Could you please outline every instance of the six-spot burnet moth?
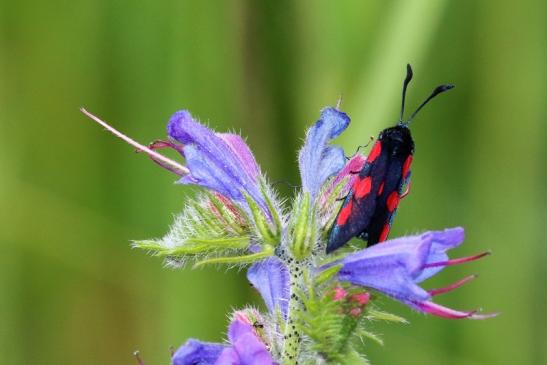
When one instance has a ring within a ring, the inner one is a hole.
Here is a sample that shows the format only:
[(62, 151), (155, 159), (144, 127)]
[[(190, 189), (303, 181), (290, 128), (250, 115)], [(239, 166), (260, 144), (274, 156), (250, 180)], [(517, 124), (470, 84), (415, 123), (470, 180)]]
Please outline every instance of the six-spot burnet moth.
[(400, 117), (398, 124), (382, 131), (372, 148), (362, 169), (358, 172), (358, 177), (354, 182), (340, 209), (331, 229), (326, 251), (330, 253), (347, 243), (351, 238), (356, 237), (366, 240), (368, 246), (385, 241), (389, 233), (395, 213), (400, 200), (408, 193), (410, 186), (410, 167), (412, 162), (414, 150), (414, 143), (408, 126), (418, 112), (435, 96), (454, 87), (454, 85), (446, 84), (438, 86), (426, 100), (411, 115), (407, 121), (403, 120), (407, 87), (412, 78), (413, 74), (411, 66), (407, 64), (407, 72), (402, 91), (402, 103)]

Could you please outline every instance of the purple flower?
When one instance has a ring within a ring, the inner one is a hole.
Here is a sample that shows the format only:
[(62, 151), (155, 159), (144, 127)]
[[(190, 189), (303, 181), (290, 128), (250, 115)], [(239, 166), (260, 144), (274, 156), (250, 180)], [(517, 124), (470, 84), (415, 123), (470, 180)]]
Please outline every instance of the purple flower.
[[(260, 186), (261, 173), (252, 153), (247, 145), (240, 136), (233, 134), (217, 133), (194, 120), (188, 111), (182, 110), (175, 113), (170, 119), (167, 126), (167, 132), (171, 141), (157, 141), (146, 147), (120, 132), (89, 112), (82, 108), (83, 113), (118, 137), (137, 148), (137, 151), (146, 153), (153, 161), (181, 177), (179, 182), (183, 184), (195, 184), (212, 190), (233, 201), (238, 203), (244, 207), (248, 207), (245, 195), (246, 193), (257, 205), (271, 223), (274, 212), (270, 212), (264, 193)], [(184, 156), (187, 166), (182, 165), (154, 151), (163, 148), (172, 148)]]
[(222, 344), (202, 342), (194, 339), (189, 339), (186, 344), (180, 347), (174, 354), (172, 358), (172, 365), (201, 365), (214, 364), (222, 352), (227, 346)]
[(229, 345), (201, 342), (197, 340), (190, 339), (173, 354), (172, 365), (272, 365), (276, 364), (273, 360), (271, 355), (265, 345), (258, 337), (253, 327), (243, 314), (236, 314), (235, 318), (230, 325), (228, 332)]
[(289, 288), (289, 274), (285, 265), (277, 257), (271, 257), (260, 262), (253, 264), (249, 269), (247, 273), (247, 277), (250, 282), (260, 293), (269, 311), (273, 313), (276, 307), (278, 307), (285, 318), (288, 310)]
[(453, 228), (442, 231), (431, 231), (420, 235), (399, 238), (387, 241), (362, 250), (347, 256), (339, 262), (342, 266), (338, 274), (340, 280), (363, 286), (377, 290), (417, 310), (446, 318), (465, 318), (482, 319), (493, 315), (478, 315), (476, 311), (456, 311), (431, 302), (432, 297), (453, 290), (474, 278), (470, 276), (444, 288), (427, 291), (420, 287), (419, 283), (441, 271), (444, 267), (471, 261), (481, 258), (488, 253), (483, 253), (475, 256), (450, 260), (445, 252), (460, 245), (464, 239), (464, 228)]
[(328, 145), (329, 141), (342, 133), (348, 126), (350, 122), (350, 118), (344, 113), (332, 107), (328, 107), (322, 110), (320, 119), (309, 129), (306, 136), (305, 143), (299, 154), (299, 162), (302, 184), (302, 188), (304, 192), (309, 192), (313, 198), (317, 195), (323, 184), (328, 178), (337, 173), (344, 167), (346, 161), (343, 150), (340, 147)]
[(223, 350), (220, 356), (215, 363), (215, 365), (272, 365), (276, 364), (264, 343), (258, 338), (252, 325), (239, 319), (235, 319), (231, 324), (228, 333), (231, 346)]
[(242, 138), (236, 135), (215, 133), (208, 128), (194, 120), (188, 111), (183, 110), (177, 112), (171, 117), (167, 127), (169, 137), (183, 144), (182, 152), (185, 158), (190, 173), (178, 181), (183, 184), (196, 184), (215, 191), (241, 204), (246, 204), (243, 192), (247, 193), (253, 200), (257, 202), (264, 212), (268, 212), (264, 198), (260, 190), (259, 183), (260, 171), (252, 153)]

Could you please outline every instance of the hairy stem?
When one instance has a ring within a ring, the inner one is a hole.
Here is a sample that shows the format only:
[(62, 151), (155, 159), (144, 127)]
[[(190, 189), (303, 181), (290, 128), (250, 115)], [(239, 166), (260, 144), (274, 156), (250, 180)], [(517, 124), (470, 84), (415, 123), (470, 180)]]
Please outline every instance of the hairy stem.
[(307, 260), (296, 260), (292, 258), (287, 258), (287, 264), (290, 275), (290, 294), (287, 319), (285, 327), (282, 360), (283, 365), (294, 365), (298, 364), (298, 358), (300, 351), (302, 336), (300, 332), (298, 320), (299, 312), (303, 310), (303, 302), (299, 294), (304, 292), (305, 286), (303, 272), (310, 264)]

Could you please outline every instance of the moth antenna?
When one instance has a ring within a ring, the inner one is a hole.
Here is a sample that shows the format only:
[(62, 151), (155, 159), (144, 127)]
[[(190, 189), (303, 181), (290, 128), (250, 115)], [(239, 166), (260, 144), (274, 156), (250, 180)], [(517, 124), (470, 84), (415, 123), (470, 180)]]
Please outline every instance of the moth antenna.
[(455, 85), (451, 84), (444, 84), (435, 88), (431, 94), (416, 110), (404, 124), (407, 125), (411, 122), (418, 112), (432, 99), (439, 94), (449, 90), (455, 87)]
[(407, 73), (403, 84), (402, 95), (402, 100), (400, 116), (399, 123), (403, 125), (403, 118), (405, 107), (406, 92), (407, 90), (408, 85), (412, 79), (413, 75), (413, 72), (410, 64), (407, 64)]

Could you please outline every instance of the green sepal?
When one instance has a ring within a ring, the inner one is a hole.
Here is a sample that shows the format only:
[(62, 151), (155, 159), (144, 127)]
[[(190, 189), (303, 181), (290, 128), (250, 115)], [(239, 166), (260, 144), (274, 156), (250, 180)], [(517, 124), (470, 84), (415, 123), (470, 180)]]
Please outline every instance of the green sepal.
[(365, 345), (364, 344), (364, 339), (368, 339), (371, 340), (381, 346), (385, 345), (384, 344), (383, 340), (376, 334), (373, 333), (365, 330), (362, 328), (358, 328), (356, 331), (356, 335), (361, 343), (361, 346)]
[(133, 248), (137, 248), (150, 251), (159, 251), (165, 248), (161, 245), (161, 241), (151, 240), (135, 240), (134, 242), (133, 240), (131, 245)]
[(310, 203), (311, 197), (309, 193), (305, 193), (301, 199), (296, 201), (296, 205), (293, 210), (295, 220), (292, 232), (292, 240), (290, 246), (289, 245), (292, 254), (298, 261), (308, 257), (312, 249), (313, 242), (310, 242), (312, 237), (309, 237), (310, 229), (314, 231), (315, 227), (310, 227)]
[(341, 265), (336, 265), (328, 268), (324, 270), (316, 276), (314, 281), (316, 286), (319, 286), (333, 278), (340, 270), (341, 269), (343, 265), (339, 264)]
[(282, 224), (278, 212), (269, 196), (268, 191), (266, 184), (262, 178), (260, 181), (260, 186), (261, 192), (265, 200), (267, 206), (272, 216), (273, 221), (275, 228), (275, 234), (277, 235), (282, 229)]
[(240, 237), (232, 237), (213, 239), (187, 239), (184, 245), (171, 249), (165, 249), (162, 251), (157, 253), (158, 256), (178, 256), (183, 255), (196, 254), (215, 249), (243, 249), (248, 247), (250, 243), (249, 237), (245, 236)]
[(211, 211), (206, 209), (198, 202), (192, 202), (187, 205), (194, 209), (198, 213), (196, 217), (191, 217), (196, 224), (193, 224), (200, 234), (206, 234), (209, 236), (222, 234), (222, 225), (219, 225), (218, 218)]
[(172, 256), (195, 255), (216, 249), (243, 249), (248, 247), (250, 243), (249, 236), (242, 236), (240, 237), (231, 237), (212, 239), (200, 239), (194, 238), (185, 240), (183, 245), (173, 248), (167, 248), (157, 241), (148, 240), (142, 241), (133, 241), (133, 247), (142, 249), (152, 251), (155, 256)]
[(344, 356), (340, 358), (339, 363), (341, 365), (370, 365), (369, 361), (362, 355), (355, 351), (349, 351), (349, 352), (344, 355)]
[(404, 324), (408, 324), (408, 322), (405, 318), (389, 313), (377, 310), (373, 308), (369, 308), (368, 310), (367, 308), (366, 319), (377, 320), (385, 321)]
[(262, 210), (258, 204), (245, 192), (242, 192), (245, 198), (253, 216), (254, 221), (259, 234), (264, 242), (273, 246), (277, 246), (279, 242), (277, 235), (273, 233), (267, 220)]
[(266, 258), (273, 255), (274, 251), (273, 247), (269, 245), (263, 245), (262, 248), (263, 250), (260, 252), (247, 255), (236, 256), (222, 257), (216, 257), (203, 260), (199, 261), (194, 264), (193, 269), (207, 264), (247, 264), (255, 262)]
[[(241, 235), (245, 232), (245, 228), (235, 219), (234, 214), (227, 209), (224, 204), (214, 193), (208, 192), (207, 194), (210, 200), (210, 201), (220, 214), (224, 220), (236, 233)], [(234, 209), (236, 209), (238, 215), (240, 215), (245, 221), (247, 225), (249, 220), (247, 215), (240, 207), (235, 204), (233, 204)]]

